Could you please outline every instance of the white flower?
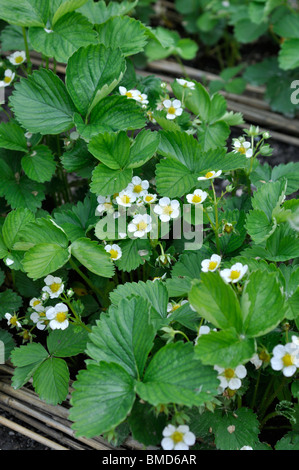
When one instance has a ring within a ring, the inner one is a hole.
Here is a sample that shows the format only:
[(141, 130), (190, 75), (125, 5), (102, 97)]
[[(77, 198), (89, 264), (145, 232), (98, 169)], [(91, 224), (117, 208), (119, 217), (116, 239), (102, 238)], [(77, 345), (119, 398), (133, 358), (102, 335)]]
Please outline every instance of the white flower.
[(118, 196), (116, 198), (116, 203), (121, 206), (126, 207), (131, 207), (132, 203), (134, 203), (136, 200), (136, 195), (131, 192), (130, 190), (124, 189), (124, 190), (120, 192)]
[(52, 307), (47, 307), (47, 309), (46, 310), (43, 306), (43, 310), (33, 312), (30, 316), (30, 318), (35, 324), (36, 322), (36, 327), (40, 330), (44, 330), (49, 322), (49, 321), (46, 316), (46, 311), (50, 309)]
[(140, 91), (132, 89), (131, 90), (127, 90), (125, 87), (121, 86), (120, 85), (119, 90), (120, 94), (124, 96), (127, 96), (127, 98), (137, 100), (135, 101), (139, 101), (139, 99)]
[(44, 31), (48, 34), (53, 33), (53, 30), (45, 28), (44, 27)]
[(252, 450), (254, 449), (250, 446), (245, 446), (247, 445), (243, 446), (243, 447), (239, 449), (242, 450)]
[(16, 327), (21, 327), (21, 323), (17, 320), (17, 315), (12, 315), (9, 313), (5, 313), (5, 318), (7, 319), (7, 323), (9, 326)]
[(193, 193), (189, 194), (187, 194), (186, 198), (189, 203), (195, 205), (200, 204), (204, 202), (208, 195), (208, 193), (200, 189), (196, 189)]
[(258, 353), (254, 354), (252, 358), (251, 357), (250, 362), (254, 365), (256, 369), (258, 369), (262, 366), (263, 362), (259, 357)]
[(144, 236), (146, 234), (151, 231), (152, 227), (152, 219), (149, 215), (145, 214), (143, 215), (140, 214), (136, 215), (128, 226), (128, 230), (129, 232), (133, 232), (135, 237), (140, 238)]
[(219, 266), (221, 262), (221, 258), (219, 255), (215, 254), (213, 254), (210, 259), (206, 259), (201, 262), (202, 273), (203, 272), (207, 272), (209, 271), (214, 272)]
[(24, 135), (26, 139), (29, 139), (27, 140), (31, 139), (33, 134), (29, 132), (26, 132)]
[(174, 119), (182, 114), (183, 110), (181, 107), (181, 101), (176, 99), (172, 101), (168, 99), (163, 101), (163, 105), (167, 112), (166, 118), (171, 120)]
[(138, 96), (137, 94), (137, 101), (141, 103), (143, 105), (147, 105), (149, 102), (147, 98), (149, 97), (145, 94), (141, 93), (140, 92)]
[(12, 70), (8, 69), (6, 69), (4, 74), (4, 78), (1, 82), (0, 80), (0, 88), (4, 87), (9, 86), (15, 77), (15, 73)]
[(26, 56), (25, 51), (17, 51), (15, 52), (9, 56), (8, 57), (8, 61), (9, 59), (10, 63), (16, 66), (20, 65), (21, 64), (26, 60)]
[(251, 147), (251, 144), (242, 138), (238, 139), (235, 139), (234, 142), (234, 153), (240, 153), (246, 156), (246, 158), (251, 158), (253, 154), (253, 151)]
[(163, 450), (188, 450), (190, 446), (194, 445), (196, 440), (196, 436), (189, 430), (189, 426), (185, 425), (181, 425), (177, 427), (171, 424), (169, 424), (164, 428), (163, 433), (163, 438), (161, 442), (161, 447), (162, 445)]
[(218, 177), (222, 174), (222, 170), (216, 171), (212, 170), (208, 172), (203, 176), (201, 177), (196, 178), (200, 181), (201, 180), (206, 180), (213, 179)]
[(176, 79), (177, 81), (182, 87), (192, 89), (190, 90), (194, 90), (195, 88), (195, 83), (193, 82), (188, 81), (184, 79), (177, 79), (179, 78)]
[(105, 212), (110, 213), (114, 211), (113, 206), (111, 200), (111, 196), (103, 196), (99, 195), (97, 198), (97, 201), (99, 204), (96, 209), (95, 214), (96, 215), (103, 215)]
[[(205, 325), (203, 325), (199, 328), (198, 333), (198, 334), (195, 340), (195, 345), (197, 345), (198, 340), (202, 335), (206, 335), (206, 334), (210, 333), (211, 330), (209, 326)], [(214, 327), (213, 331), (217, 331), (216, 327), (215, 329)]]
[(36, 311), (39, 312), (44, 311), (44, 308), (41, 299), (36, 298), (32, 298), (30, 301), (29, 305)]
[(50, 321), (49, 325), (51, 329), (61, 329), (63, 330), (67, 328), (69, 324), (68, 315), (68, 306), (63, 303), (59, 303), (54, 307), (50, 307), (46, 312), (46, 316), (49, 321), (50, 319)]
[(286, 377), (290, 377), (295, 374), (296, 371), (299, 366), (299, 347), (294, 343), (292, 342), (285, 345), (279, 345), (275, 346), (272, 352), (273, 356), (270, 361), (271, 363), (272, 369), (278, 371), (282, 370), (283, 375)]
[(63, 291), (64, 290), (64, 286), (63, 282), (61, 278), (52, 276), (53, 275), (48, 275), (44, 280), (46, 286), (42, 288), (42, 291), (48, 293), (51, 299), (56, 298), (58, 298)]
[(180, 302), (169, 302), (167, 305), (167, 311), (169, 314), (174, 312), (175, 311), (183, 305), (189, 302), (187, 301), (189, 300), (183, 300)]
[(132, 179), (131, 183), (127, 186), (126, 191), (128, 191), (135, 195), (137, 197), (141, 197), (147, 194), (149, 186), (149, 182), (146, 180), (141, 180), (141, 178), (135, 175)]
[(14, 264), (14, 260), (10, 259), (12, 258), (7, 257), (5, 260), (5, 264), (8, 266), (12, 266), (10, 265)]
[(121, 258), (122, 254), (122, 251), (118, 244), (113, 244), (111, 245), (106, 245), (105, 247), (106, 253), (107, 251), (110, 255), (112, 260), (115, 261)]
[(219, 272), (224, 281), (228, 283), (230, 282), (235, 283), (239, 281), (245, 274), (247, 271), (248, 267), (247, 265), (243, 265), (240, 263), (236, 263), (230, 268), (225, 269)]
[(241, 380), (248, 374), (244, 365), (240, 365), (235, 368), (225, 368), (217, 366), (214, 366), (214, 368), (218, 373), (218, 377), (217, 377), (220, 381), (220, 388), (224, 389), (228, 388), (232, 390), (236, 390), (240, 388), (242, 384)]
[(157, 197), (157, 196), (158, 195), (154, 194), (147, 193), (147, 194), (143, 196), (143, 199), (144, 203), (149, 204), (151, 204), (156, 201)]
[(171, 219), (177, 218), (180, 214), (180, 206), (179, 201), (175, 200), (171, 200), (167, 197), (164, 197), (160, 199), (159, 204), (154, 207), (154, 212), (159, 215), (159, 217), (162, 222), (166, 222), (170, 220)]

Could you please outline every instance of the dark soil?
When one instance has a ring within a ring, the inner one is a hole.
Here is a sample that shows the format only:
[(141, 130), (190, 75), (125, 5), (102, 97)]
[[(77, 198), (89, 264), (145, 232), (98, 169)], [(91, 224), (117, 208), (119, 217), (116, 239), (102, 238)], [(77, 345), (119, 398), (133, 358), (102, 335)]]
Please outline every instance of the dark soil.
[[(0, 424), (0, 450), (52, 450), (47, 447), (27, 437)], [(28, 426), (14, 417), (10, 415), (6, 412), (0, 409), (0, 415), (8, 419), (29, 429), (38, 433), (35, 429), (32, 429)]]

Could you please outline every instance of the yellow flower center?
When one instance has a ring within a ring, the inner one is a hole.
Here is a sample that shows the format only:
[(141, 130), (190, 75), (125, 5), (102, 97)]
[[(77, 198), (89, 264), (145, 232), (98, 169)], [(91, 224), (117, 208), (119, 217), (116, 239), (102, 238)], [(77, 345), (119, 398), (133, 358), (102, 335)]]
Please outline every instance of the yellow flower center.
[(146, 197), (145, 195), (145, 200), (146, 202), (150, 202), (154, 199), (153, 196), (147, 195)]
[(195, 203), (200, 203), (202, 199), (202, 197), (198, 195), (193, 195), (192, 202)]
[(147, 224), (146, 222), (142, 220), (141, 222), (140, 220), (139, 224), (138, 222), (136, 226), (138, 231), (142, 231), (146, 229), (147, 228)]
[(4, 77), (4, 82), (8, 84), (11, 82), (11, 77), (7, 76)]
[(61, 284), (62, 283), (55, 283), (51, 284), (50, 288), (53, 293), (54, 293), (58, 292), (59, 288), (60, 290)]
[(178, 443), (183, 441), (183, 433), (179, 432), (180, 431), (175, 431), (171, 436), (171, 440), (172, 438), (173, 442), (177, 444)]
[(207, 172), (205, 176), (205, 178), (209, 178), (213, 177), (214, 173), (215, 172), (209, 171), (211, 172)]
[(124, 195), (121, 197), (121, 201), (125, 204), (131, 203), (130, 202), (130, 197), (128, 195)]
[(234, 377), (235, 375), (235, 373), (233, 369), (231, 368), (227, 368), (229, 369), (225, 369), (224, 374), (224, 376), (228, 379), (230, 379)]
[(40, 304), (42, 302), (38, 300), (35, 300), (33, 303), (33, 305), (34, 307)]
[(176, 110), (173, 106), (170, 106), (167, 111), (169, 115), (170, 114), (175, 114)]
[(56, 315), (56, 321), (59, 321), (57, 322), (62, 323), (66, 320), (67, 316), (65, 312), (58, 312)]
[(238, 152), (242, 154), (246, 154), (246, 148), (242, 145), (238, 148)]
[(112, 203), (109, 202), (105, 202), (104, 205), (105, 209), (108, 210), (112, 207)]
[(163, 208), (163, 213), (169, 215), (173, 212), (173, 208), (169, 205), (164, 207)]
[(111, 256), (111, 259), (116, 259), (118, 257), (118, 253), (117, 250), (113, 249), (112, 248), (109, 252)]
[(232, 270), (230, 274), (230, 278), (231, 280), (235, 280), (239, 278), (240, 276), (240, 271), (236, 270)]
[(293, 359), (292, 355), (287, 353), (287, 354), (284, 355), (282, 359), (284, 366), (287, 367), (293, 365)]
[(23, 57), (21, 56), (19, 56), (15, 58), (15, 62), (18, 64), (22, 63), (23, 61)]
[(180, 309), (180, 304), (174, 304), (172, 307), (172, 311), (174, 311), (178, 309), (179, 307)]
[(127, 97), (132, 98), (133, 96), (134, 95), (130, 92), (128, 90), (125, 94)]
[(209, 264), (209, 270), (214, 270), (217, 266), (217, 262), (215, 261), (210, 261)]
[(45, 317), (46, 316), (45, 312), (39, 312), (39, 316), (41, 317)]
[(11, 325), (14, 325), (14, 327), (17, 323), (17, 318), (18, 317), (14, 316), (12, 317), (11, 317), (10, 321)]
[(134, 188), (133, 192), (134, 190), (134, 192), (139, 194), (142, 190), (143, 189), (141, 185), (135, 185)]

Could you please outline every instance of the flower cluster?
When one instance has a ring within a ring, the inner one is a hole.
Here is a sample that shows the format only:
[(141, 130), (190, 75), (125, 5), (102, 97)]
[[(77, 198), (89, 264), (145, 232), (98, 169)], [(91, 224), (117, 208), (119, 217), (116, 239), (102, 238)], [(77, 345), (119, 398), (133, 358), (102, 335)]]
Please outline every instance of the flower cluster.
[(149, 102), (148, 100), (148, 96), (145, 94), (136, 89), (132, 89), (128, 90), (124, 87), (120, 85), (119, 90), (120, 95), (125, 96), (127, 96), (127, 98), (132, 99), (141, 104), (143, 108), (146, 108)]
[(292, 337), (292, 341), (284, 345), (279, 344), (274, 347), (273, 352), (273, 356), (270, 361), (272, 369), (276, 371), (281, 371), (285, 377), (290, 377), (294, 375), (299, 367), (299, 337), (294, 335)]

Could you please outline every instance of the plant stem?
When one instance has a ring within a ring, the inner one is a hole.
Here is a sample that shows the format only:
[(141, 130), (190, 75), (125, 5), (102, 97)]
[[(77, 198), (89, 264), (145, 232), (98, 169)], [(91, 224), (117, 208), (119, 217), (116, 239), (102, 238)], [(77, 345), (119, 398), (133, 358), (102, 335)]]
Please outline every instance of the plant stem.
[(91, 289), (99, 298), (101, 302), (101, 303), (103, 307), (105, 303), (101, 292), (90, 280), (80, 269), (71, 257), (69, 260), (69, 262), (71, 266), (79, 275), (87, 284)]
[(258, 388), (260, 380), (261, 374), (261, 368), (259, 368), (258, 375), (256, 382), (253, 396), (251, 404), (251, 408), (254, 409), (257, 393)]
[[(261, 410), (260, 418), (261, 420), (264, 416), (267, 410), (277, 396), (278, 394), (286, 384), (286, 377), (284, 377), (281, 383), (278, 388), (277, 388), (266, 402), (264, 406), (263, 406)], [(264, 395), (267, 396), (267, 394)]]
[(32, 65), (30, 57), (29, 47), (27, 38), (26, 29), (25, 27), (22, 27), (22, 29), (24, 41), (26, 55), (27, 67), (27, 73), (30, 74), (32, 73)]

